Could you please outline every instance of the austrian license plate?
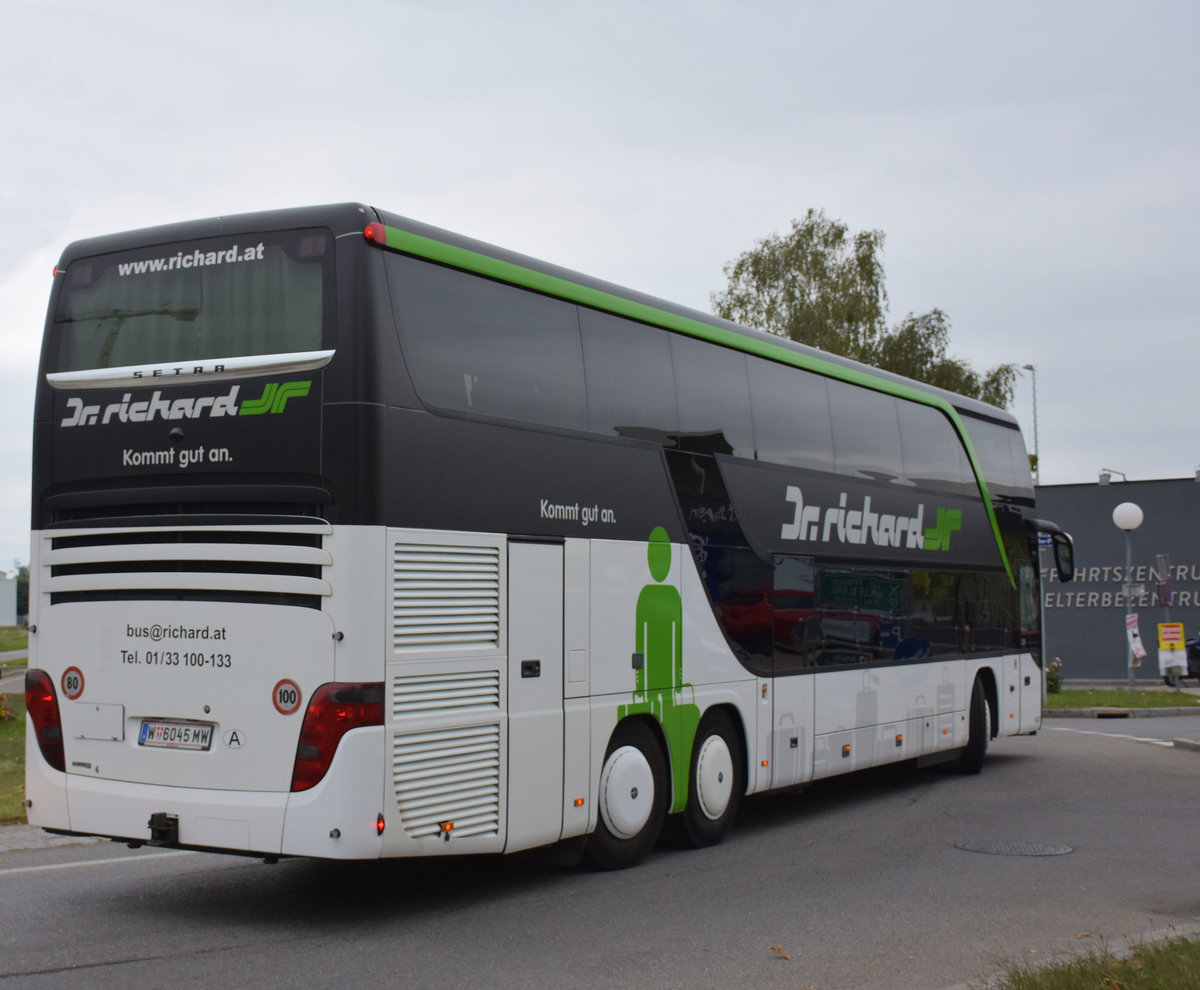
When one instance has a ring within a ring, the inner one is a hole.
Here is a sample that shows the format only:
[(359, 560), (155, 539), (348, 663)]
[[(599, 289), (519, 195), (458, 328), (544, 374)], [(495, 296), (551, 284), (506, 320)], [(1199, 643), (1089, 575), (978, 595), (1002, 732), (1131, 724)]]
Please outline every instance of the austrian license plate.
[(214, 726), (210, 724), (165, 720), (142, 720), (139, 738), (139, 745), (148, 747), (193, 750), (210, 750)]

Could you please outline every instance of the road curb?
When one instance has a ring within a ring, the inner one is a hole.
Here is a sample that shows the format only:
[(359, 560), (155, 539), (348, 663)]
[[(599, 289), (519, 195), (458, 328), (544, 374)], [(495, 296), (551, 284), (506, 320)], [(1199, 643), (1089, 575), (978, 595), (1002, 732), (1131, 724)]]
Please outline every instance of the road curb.
[(1043, 717), (1066, 718), (1137, 718), (1191, 715), (1200, 715), (1200, 706), (1152, 708), (1130, 708), (1098, 707), (1078, 709), (1043, 709)]

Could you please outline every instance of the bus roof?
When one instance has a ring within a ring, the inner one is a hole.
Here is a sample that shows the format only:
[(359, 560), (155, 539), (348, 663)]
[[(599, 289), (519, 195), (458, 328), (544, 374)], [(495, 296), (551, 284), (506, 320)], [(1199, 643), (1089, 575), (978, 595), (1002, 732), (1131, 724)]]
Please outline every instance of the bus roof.
[(744, 337), (760, 346), (780, 347), (798, 355), (844, 368), (849, 372), (940, 397), (961, 412), (1017, 429), (1017, 418), (1003, 409), (776, 335), (728, 321), (720, 317), (683, 306), (500, 247), (360, 203), (342, 203), (239, 214), (180, 222), (78, 240), (65, 247), (58, 266), (61, 270), (78, 258), (221, 235), (240, 236), (258, 231), (319, 226), (329, 227), (336, 237), (361, 232), (368, 223), (377, 221), (414, 235), (643, 306)]

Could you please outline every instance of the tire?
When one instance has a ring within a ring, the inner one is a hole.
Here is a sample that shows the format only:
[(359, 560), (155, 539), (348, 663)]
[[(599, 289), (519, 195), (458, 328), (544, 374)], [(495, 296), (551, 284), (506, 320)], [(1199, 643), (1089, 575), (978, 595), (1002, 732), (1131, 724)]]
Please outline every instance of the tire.
[(655, 735), (645, 723), (634, 719), (619, 724), (609, 744), (600, 778), (597, 825), (589, 840), (586, 857), (595, 865), (608, 870), (624, 869), (639, 864), (655, 845), (662, 829), (668, 805), (669, 780), (663, 752)]
[(958, 770), (965, 774), (977, 774), (981, 771), (991, 733), (991, 713), (981, 679), (977, 678), (973, 685), (969, 718), (969, 733), (968, 742), (961, 755)]
[(745, 788), (745, 763), (739, 735), (729, 715), (722, 710), (711, 710), (703, 716), (696, 733), (689, 772), (688, 800), (684, 812), (679, 816), (683, 842), (695, 848), (717, 844), (723, 840), (732, 828)]

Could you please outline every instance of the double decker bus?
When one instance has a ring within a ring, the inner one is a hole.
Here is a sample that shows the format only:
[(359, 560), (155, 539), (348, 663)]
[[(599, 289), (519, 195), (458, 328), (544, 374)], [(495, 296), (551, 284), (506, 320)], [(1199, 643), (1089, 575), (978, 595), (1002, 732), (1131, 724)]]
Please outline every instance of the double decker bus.
[(1037, 731), (1043, 694), (1037, 533), (1050, 532), (1060, 570), (1069, 577), (1070, 539), (1036, 518), (1028, 462), (1016, 421), (1004, 411), (365, 206), (350, 204), (208, 219), (74, 242), (56, 267), (35, 398), (26, 791), (29, 822), (51, 830), (180, 848), (351, 859), (508, 852), (564, 842), (605, 868), (631, 866), (649, 853), (668, 821), (693, 846), (722, 840), (744, 796), (901, 760), (950, 759), (977, 773), (991, 738)]

